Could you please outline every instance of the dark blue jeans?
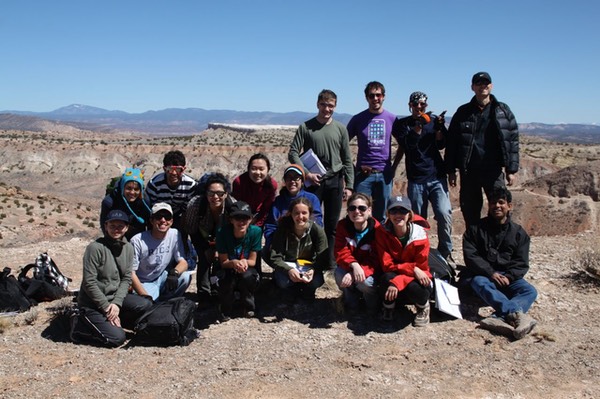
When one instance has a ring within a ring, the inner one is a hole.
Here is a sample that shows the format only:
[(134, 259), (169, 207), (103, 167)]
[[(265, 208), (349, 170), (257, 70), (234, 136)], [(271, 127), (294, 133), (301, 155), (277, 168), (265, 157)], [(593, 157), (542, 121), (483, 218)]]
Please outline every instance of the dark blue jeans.
[(485, 276), (474, 276), (470, 284), (475, 293), (487, 304), (495, 309), (497, 316), (504, 317), (511, 313), (528, 311), (537, 297), (537, 290), (524, 279), (515, 280), (507, 286), (498, 286), (489, 278)]

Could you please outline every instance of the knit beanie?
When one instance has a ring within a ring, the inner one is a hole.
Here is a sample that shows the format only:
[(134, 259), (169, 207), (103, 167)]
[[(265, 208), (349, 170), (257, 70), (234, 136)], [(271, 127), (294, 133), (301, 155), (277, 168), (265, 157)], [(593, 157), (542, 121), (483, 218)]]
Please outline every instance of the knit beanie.
[(124, 196), (124, 188), (127, 183), (131, 181), (137, 182), (140, 186), (140, 193), (139, 198), (142, 202), (143, 206), (151, 213), (151, 209), (145, 201), (143, 197), (144, 186), (143, 173), (140, 169), (134, 168), (127, 168), (121, 177), (119, 184), (120, 193), (124, 202), (133, 216), (141, 223), (145, 223), (145, 220), (139, 216), (134, 212), (126, 198)]

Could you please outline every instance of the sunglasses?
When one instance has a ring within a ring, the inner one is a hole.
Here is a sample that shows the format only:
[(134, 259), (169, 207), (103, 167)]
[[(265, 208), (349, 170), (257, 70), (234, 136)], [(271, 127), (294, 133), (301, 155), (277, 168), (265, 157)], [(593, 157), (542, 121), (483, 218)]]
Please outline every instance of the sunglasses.
[(207, 196), (210, 197), (216, 196), (219, 198), (223, 198), (226, 193), (225, 191), (207, 191)]
[(165, 166), (163, 169), (167, 172), (175, 172), (179, 174), (181, 173), (185, 170), (185, 166)]
[(396, 207), (394, 208), (393, 208), (388, 211), (390, 215), (405, 215), (409, 213), (410, 211), (405, 208), (400, 207)]
[(368, 93), (368, 97), (369, 99), (382, 98), (384, 95), (381, 93), (370, 93), (369, 95)]
[(247, 221), (251, 219), (251, 217), (243, 215), (234, 215), (236, 216), (232, 216), (232, 219), (236, 221)]
[(173, 219), (173, 216), (169, 213), (158, 213), (152, 216), (156, 220), (160, 220), (164, 218), (167, 221), (169, 221)]
[(354, 212), (358, 210), (359, 211), (364, 213), (365, 212), (368, 210), (368, 207), (364, 205), (358, 205), (360, 206), (353, 205), (351, 205), (347, 208), (349, 212)]

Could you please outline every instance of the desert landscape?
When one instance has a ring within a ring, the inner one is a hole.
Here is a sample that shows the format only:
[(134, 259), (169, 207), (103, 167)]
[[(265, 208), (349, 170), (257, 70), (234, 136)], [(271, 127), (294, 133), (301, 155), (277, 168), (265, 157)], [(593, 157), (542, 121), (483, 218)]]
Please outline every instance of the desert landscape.
[[(274, 306), (268, 281), (262, 288), (257, 319), (238, 318), (218, 325), (211, 309), (196, 312), (196, 326), (201, 334), (190, 346), (164, 348), (129, 346), (112, 350), (69, 343), (64, 311), (72, 305), (71, 297), (40, 305), (25, 313), (0, 319), (0, 398), (43, 397), (80, 398), (130, 397), (141, 398), (306, 398), (310, 397), (521, 398), (594, 398), (600, 381), (600, 299), (598, 240), (600, 188), (600, 145), (551, 142), (541, 138), (521, 136), (521, 167), (514, 193), (514, 217), (532, 236), (530, 280), (540, 292), (530, 314), (539, 321), (532, 334), (517, 342), (477, 328), (477, 321), (492, 311), (471, 298), (463, 300), (463, 320), (457, 320), (434, 311), (431, 325), (421, 329), (412, 328), (408, 309), (391, 324), (343, 314), (338, 289), (329, 284), (319, 289), (316, 306), (282, 310)], [(178, 148), (188, 157), (188, 173), (196, 178), (209, 171), (219, 171), (232, 178), (244, 171), (249, 157), (258, 151), (268, 154), (273, 166), (271, 173), (279, 182), (287, 161), (287, 149), (295, 130), (283, 127), (259, 127), (238, 130), (219, 124), (197, 134), (178, 137), (161, 137), (129, 133), (97, 133), (55, 123), (39, 131), (0, 130), (0, 261), (15, 272), (46, 250), (77, 289), (81, 281), (81, 260), (85, 247), (100, 234), (98, 219), (101, 200), (110, 179), (132, 165), (145, 170), (146, 181), (161, 169), (163, 153)], [(457, 202), (458, 192), (453, 189), (455, 259), (462, 264), (461, 233), (465, 230)], [(406, 190), (403, 163), (395, 178), (395, 192)], [(437, 239), (433, 227), (430, 233), (433, 246)]]

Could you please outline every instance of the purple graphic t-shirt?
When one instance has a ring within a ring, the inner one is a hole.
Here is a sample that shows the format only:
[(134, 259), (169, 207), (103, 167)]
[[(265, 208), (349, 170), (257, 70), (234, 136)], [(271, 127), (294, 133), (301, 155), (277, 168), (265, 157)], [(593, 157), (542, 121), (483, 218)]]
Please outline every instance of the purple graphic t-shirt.
[(393, 123), (396, 117), (395, 115), (385, 110), (380, 114), (373, 114), (368, 109), (354, 116), (353, 116), (347, 126), (350, 141), (353, 137), (357, 137), (358, 149), (358, 153), (356, 165), (358, 169), (362, 166), (368, 166), (376, 170), (381, 171), (388, 169), (391, 165), (391, 134)]

